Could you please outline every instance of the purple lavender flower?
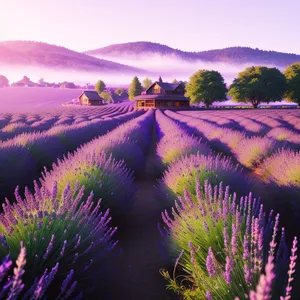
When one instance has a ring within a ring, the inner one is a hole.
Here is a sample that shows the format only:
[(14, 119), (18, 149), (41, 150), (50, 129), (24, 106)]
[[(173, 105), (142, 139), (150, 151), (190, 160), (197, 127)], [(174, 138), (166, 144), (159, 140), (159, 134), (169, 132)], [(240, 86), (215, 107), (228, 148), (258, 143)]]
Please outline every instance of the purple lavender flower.
[(214, 277), (214, 276), (216, 273), (215, 260), (211, 247), (209, 247), (208, 254), (206, 260), (206, 266), (209, 276), (210, 277)]
[(233, 269), (234, 263), (233, 259), (228, 256), (226, 256), (226, 260), (225, 271), (223, 275), (224, 278), (227, 284), (231, 284), (232, 279), (231, 277), (231, 273)]

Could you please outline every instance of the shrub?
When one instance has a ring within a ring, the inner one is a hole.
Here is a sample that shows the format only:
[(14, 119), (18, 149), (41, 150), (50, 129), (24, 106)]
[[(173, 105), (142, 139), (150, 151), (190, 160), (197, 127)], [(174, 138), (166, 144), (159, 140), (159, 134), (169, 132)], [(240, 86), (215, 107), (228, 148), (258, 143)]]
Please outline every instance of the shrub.
[(164, 174), (163, 178), (159, 182), (158, 190), (161, 198), (169, 205), (173, 205), (174, 201), (177, 196), (183, 196), (185, 188), (194, 191), (195, 191), (195, 177), (203, 185), (205, 180), (209, 180), (214, 185), (222, 181), (236, 189), (238, 191), (244, 193), (245, 190), (249, 190), (252, 183), (241, 171), (239, 166), (233, 164), (230, 158), (218, 155), (214, 157), (212, 156), (205, 156), (198, 153), (197, 155), (182, 156), (179, 160), (172, 164)]
[[(80, 287), (87, 280), (94, 280), (94, 263), (98, 274), (102, 273), (98, 271), (106, 268), (106, 261), (111, 251), (116, 245), (112, 238), (117, 228), (109, 228), (110, 219), (108, 210), (104, 213), (100, 211), (100, 200), (93, 205), (93, 192), (85, 200), (83, 199), (85, 186), (79, 187), (79, 183), (75, 182), (75, 187), (71, 190), (70, 183), (66, 185), (61, 195), (58, 194), (58, 186), (56, 181), (50, 191), (44, 187), (39, 188), (35, 181), (35, 191), (33, 195), (27, 188), (25, 192), (25, 200), (20, 197), (17, 187), (15, 194), (16, 202), (12, 204), (7, 200), (3, 208), (4, 213), (0, 215), (0, 232), (1, 236), (0, 251), (2, 257), (9, 253), (13, 261), (18, 257), (20, 241), (26, 246), (27, 254), (24, 280), (28, 286), (39, 283), (34, 278), (42, 276), (45, 269), (50, 270), (58, 264), (59, 268), (56, 276), (57, 280), (73, 271)], [(83, 274), (77, 277), (79, 273)]]
[(160, 111), (156, 111), (157, 130), (160, 137), (157, 147), (156, 153), (158, 158), (160, 162), (166, 166), (177, 160), (180, 156), (185, 155), (195, 154), (198, 152), (202, 154), (207, 155), (211, 154), (211, 151), (207, 145), (201, 142), (201, 140), (195, 137), (191, 136), (182, 128), (172, 120), (161, 112)]
[(50, 189), (55, 182), (58, 182), (58, 195), (62, 195), (65, 185), (69, 182), (73, 189), (77, 181), (84, 185), (87, 193), (93, 191), (97, 199), (101, 198), (103, 207), (112, 209), (113, 215), (126, 213), (131, 206), (134, 197), (135, 191), (133, 187), (133, 175), (131, 170), (127, 169), (123, 161), (116, 162), (111, 156), (103, 152), (99, 154), (95, 154), (95, 152), (85, 153), (81, 151), (75, 155), (71, 155), (67, 158), (60, 160), (55, 164), (53, 164), (53, 169), (50, 171), (45, 170), (41, 181), (43, 185)]
[(274, 149), (277, 145), (276, 145), (275, 141), (268, 138), (258, 137), (251, 137), (240, 141), (234, 152), (236, 156), (238, 161), (245, 166), (249, 168), (253, 168), (258, 166), (264, 159), (273, 153)]
[(280, 149), (271, 156), (265, 159), (263, 163), (260, 167), (259, 172), (265, 181), (274, 182), (280, 186), (289, 186), (300, 187), (300, 152), (298, 151), (296, 152), (292, 150), (288, 149)]
[[(178, 257), (175, 264), (173, 279), (167, 271), (160, 272), (169, 282), (168, 286), (187, 299), (233, 299), (238, 296), (244, 299), (244, 295), (257, 286), (259, 277), (268, 261), (269, 253), (272, 257), (275, 267), (273, 271), (276, 276), (276, 282), (273, 286), (273, 295), (277, 296), (284, 292), (288, 267), (288, 257), (284, 229), (279, 233), (279, 213), (274, 220), (272, 211), (267, 218), (259, 199), (253, 199), (251, 192), (247, 197), (241, 197), (238, 203), (235, 194), (230, 195), (228, 185), (224, 191), (222, 182), (213, 187), (206, 180), (202, 188), (196, 177), (196, 186), (193, 191), (189, 186), (183, 197), (179, 197), (172, 209), (172, 217), (166, 210), (162, 215), (164, 226), (162, 233), (166, 243), (174, 260)], [(178, 265), (182, 267), (183, 276), (174, 276)], [(192, 199), (190, 193), (196, 196), (196, 201)]]

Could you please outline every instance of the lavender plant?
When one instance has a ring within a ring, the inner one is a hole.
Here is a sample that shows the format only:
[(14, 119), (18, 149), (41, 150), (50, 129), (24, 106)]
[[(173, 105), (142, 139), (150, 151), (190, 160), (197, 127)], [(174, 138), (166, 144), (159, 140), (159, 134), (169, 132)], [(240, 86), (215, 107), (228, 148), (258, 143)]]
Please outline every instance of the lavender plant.
[(265, 159), (263, 163), (260, 167), (259, 173), (265, 181), (270, 182), (274, 182), (280, 186), (289, 186), (300, 187), (300, 151), (294, 151), (290, 149), (280, 149), (271, 156)]
[[(59, 268), (58, 262), (51, 270), (45, 269), (42, 276), (36, 279), (32, 285), (26, 285), (23, 282), (24, 269), (26, 264), (26, 249), (21, 242), (21, 247), (19, 255), (16, 261), (16, 266), (13, 270), (14, 275), (11, 275), (12, 271), (12, 262), (10, 259), (9, 254), (5, 257), (0, 265), (0, 299), (39, 299), (44, 299), (45, 296), (49, 296), (48, 292), (55, 277)], [(78, 300), (83, 293), (75, 294), (75, 290), (77, 282), (72, 279), (74, 273), (72, 269), (65, 279), (61, 284), (60, 288), (60, 292), (55, 295), (55, 298), (59, 298), (68, 299), (75, 296)]]
[(50, 190), (54, 183), (58, 181), (58, 193), (59, 197), (63, 194), (64, 188), (68, 182), (73, 189), (75, 187), (78, 180), (84, 186), (87, 193), (93, 191), (97, 199), (102, 199), (102, 204), (104, 208), (111, 208), (114, 215), (126, 213), (131, 206), (134, 199), (135, 189), (133, 185), (133, 173), (125, 165), (123, 161), (115, 161), (112, 156), (102, 152), (96, 156), (95, 152), (85, 153), (80, 151), (75, 155), (71, 155), (67, 158), (58, 161), (50, 171), (45, 170), (42, 175), (41, 183)]
[(28, 286), (34, 285), (36, 288), (40, 283), (37, 278), (45, 278), (47, 271), (59, 266), (55, 280), (59, 280), (71, 272), (77, 280), (79, 286), (83, 286), (87, 279), (91, 282), (95, 279), (95, 274), (101, 275), (107, 267), (107, 260), (117, 243), (112, 239), (117, 229), (109, 226), (110, 221), (109, 210), (103, 213), (100, 209), (101, 201), (93, 202), (93, 192), (84, 201), (84, 193), (85, 187), (76, 182), (73, 190), (69, 184), (66, 185), (61, 196), (58, 195), (58, 184), (54, 183), (53, 187), (50, 191), (44, 187), (39, 188), (35, 181), (35, 191), (33, 195), (27, 188), (25, 192), (25, 198), (22, 199), (17, 188), (15, 192), (15, 202), (11, 203), (7, 200), (3, 207), (3, 212), (0, 216), (0, 257), (4, 258), (8, 253), (13, 261), (18, 257), (20, 241), (26, 246), (27, 253), (24, 282)]
[(204, 155), (208, 155), (211, 154), (211, 151), (207, 145), (201, 142), (201, 140), (195, 137), (191, 136), (182, 128), (172, 120), (168, 117), (164, 115), (161, 111), (157, 110), (156, 115), (157, 129), (160, 137), (159, 141), (157, 145), (157, 156), (159, 160), (163, 165), (167, 166), (178, 159), (180, 156), (185, 155), (195, 154), (199, 152)]
[[(211, 186), (206, 180), (201, 187), (199, 180), (195, 178), (195, 190), (185, 190), (183, 197), (179, 197), (171, 211), (171, 214), (166, 211), (162, 213), (163, 225), (161, 232), (172, 257), (176, 261), (173, 276), (163, 269), (161, 273), (168, 282), (168, 287), (187, 299), (233, 299), (237, 296), (243, 300), (250, 290), (257, 290), (257, 298), (251, 298), (254, 292), (250, 292), (250, 299), (272, 299), (259, 297), (263, 284), (267, 294), (271, 294), (269, 283), (259, 278), (266, 265), (267, 269), (267, 280), (271, 281), (276, 278), (276, 282), (271, 289), (274, 297), (285, 294), (285, 290), (290, 291), (291, 280), (286, 277), (289, 273), (293, 278), (293, 272), (288, 271), (288, 256), (284, 229), (279, 230), (279, 213), (274, 219), (272, 210), (267, 218), (259, 199), (253, 198), (251, 193), (238, 201), (236, 194), (230, 195), (228, 185), (224, 190), (222, 182), (215, 186)], [(269, 255), (273, 257), (274, 268), (267, 264)], [(196, 201), (192, 198), (191, 194), (196, 194)], [(296, 250), (292, 250), (293, 256)]]
[(274, 150), (277, 146), (274, 140), (268, 138), (258, 137), (248, 138), (240, 141), (237, 147), (234, 152), (239, 162), (245, 166), (249, 168), (254, 168), (258, 166), (265, 158), (272, 154)]
[(158, 189), (161, 199), (166, 202), (167, 205), (173, 205), (175, 199), (179, 196), (183, 196), (185, 189), (191, 190), (193, 194), (195, 190), (195, 177), (203, 185), (205, 180), (209, 180), (214, 185), (222, 181), (236, 189), (237, 191), (242, 192), (246, 190), (250, 190), (250, 186), (253, 184), (252, 180), (244, 175), (240, 167), (232, 163), (232, 160), (228, 157), (223, 157), (219, 155), (215, 156), (206, 156), (199, 153), (195, 155), (183, 156), (170, 166), (164, 174), (162, 179), (159, 182)]

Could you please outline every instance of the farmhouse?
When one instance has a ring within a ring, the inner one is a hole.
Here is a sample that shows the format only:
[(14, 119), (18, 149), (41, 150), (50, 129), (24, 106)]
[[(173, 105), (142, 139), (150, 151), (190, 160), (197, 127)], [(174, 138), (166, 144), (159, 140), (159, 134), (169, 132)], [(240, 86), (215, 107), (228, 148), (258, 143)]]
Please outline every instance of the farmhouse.
[(188, 108), (190, 105), (190, 100), (184, 96), (185, 91), (185, 87), (183, 82), (179, 82), (175, 84), (171, 83), (163, 82), (160, 76), (157, 82), (155, 82), (141, 95), (134, 97), (136, 108), (140, 109), (143, 108), (160, 108), (173, 109)]
[(90, 106), (103, 105), (104, 103), (104, 99), (100, 97), (98, 93), (95, 91), (84, 91), (79, 97), (80, 104), (83, 105), (92, 105)]

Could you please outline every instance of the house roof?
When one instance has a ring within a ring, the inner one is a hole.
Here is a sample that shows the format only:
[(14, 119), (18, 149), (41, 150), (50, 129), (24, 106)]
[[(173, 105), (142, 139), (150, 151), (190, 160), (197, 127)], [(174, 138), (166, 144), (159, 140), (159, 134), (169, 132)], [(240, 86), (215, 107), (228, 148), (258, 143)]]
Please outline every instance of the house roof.
[(179, 82), (175, 84), (171, 83), (157, 81), (155, 82), (147, 89), (146, 90), (145, 92), (147, 93), (148, 90), (152, 88), (155, 84), (159, 85), (161, 89), (162, 88), (165, 92), (170, 92), (175, 90), (176, 88), (182, 84), (182, 82)]
[(79, 96), (80, 98), (83, 94), (90, 100), (103, 100), (96, 91), (83, 91), (83, 93)]
[(186, 97), (178, 95), (174, 95), (156, 94), (150, 94), (148, 95), (141, 95), (134, 97), (133, 101), (134, 100), (161, 100), (178, 101), (189, 101), (190, 99)]

